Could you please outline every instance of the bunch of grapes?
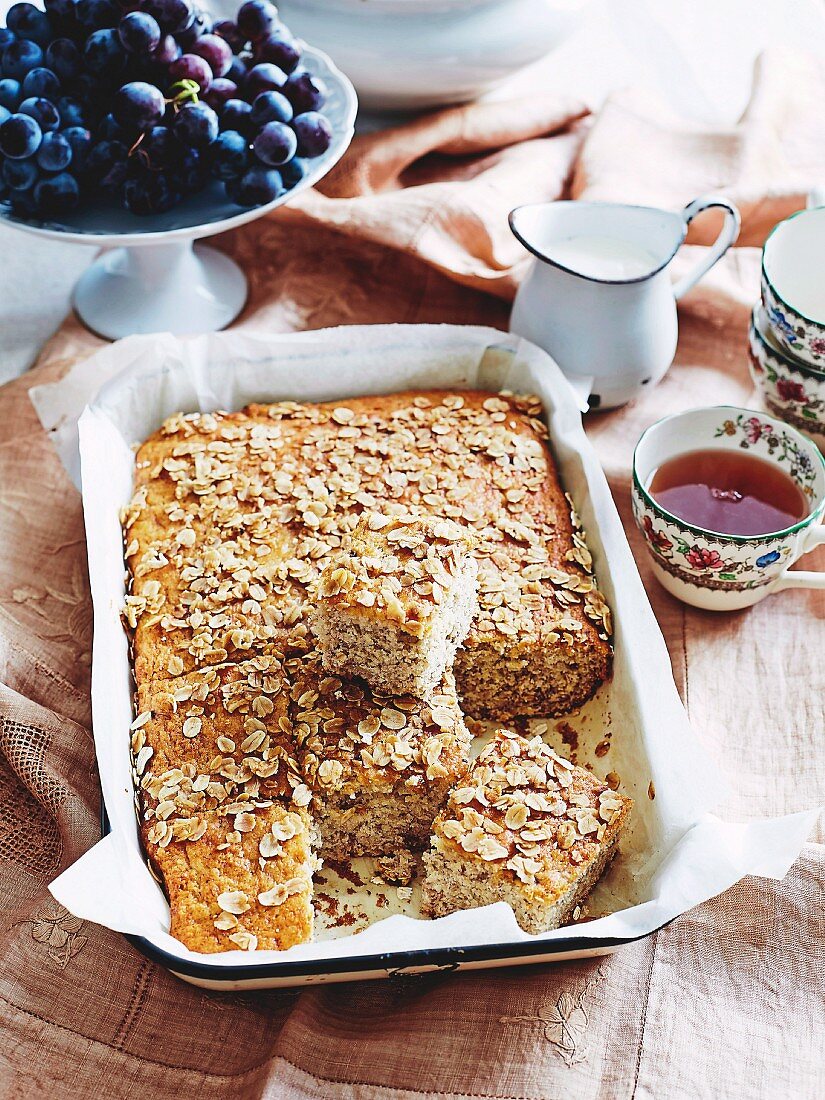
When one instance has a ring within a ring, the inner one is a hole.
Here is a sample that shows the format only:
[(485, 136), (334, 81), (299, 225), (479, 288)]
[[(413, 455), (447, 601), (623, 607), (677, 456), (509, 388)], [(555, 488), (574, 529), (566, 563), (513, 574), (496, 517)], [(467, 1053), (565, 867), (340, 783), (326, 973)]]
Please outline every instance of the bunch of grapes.
[(234, 20), (213, 21), (190, 0), (45, 0), (45, 11), (28, 2), (14, 3), (0, 32), (0, 198), (22, 215), (60, 215), (103, 194), (113, 195), (132, 213), (146, 215), (167, 211), (214, 179), (222, 181), (230, 200), (242, 206), (256, 206), (276, 199), (306, 175), (307, 161), (326, 152), (333, 136), (329, 121), (321, 112), (327, 92), (322, 81), (301, 67), (302, 45), (280, 21), (276, 7), (267, 0), (246, 0)]

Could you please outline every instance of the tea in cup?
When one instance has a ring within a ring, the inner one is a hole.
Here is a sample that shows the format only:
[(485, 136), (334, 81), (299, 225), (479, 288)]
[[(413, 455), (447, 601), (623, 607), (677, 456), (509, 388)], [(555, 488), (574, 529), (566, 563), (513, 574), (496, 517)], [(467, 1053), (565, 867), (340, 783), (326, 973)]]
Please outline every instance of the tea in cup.
[(733, 610), (751, 606), (772, 592), (801, 587), (825, 589), (825, 572), (796, 571), (789, 568), (801, 557), (825, 541), (825, 462), (815, 445), (790, 426), (751, 410), (726, 405), (692, 410), (663, 419), (644, 431), (634, 452), (632, 490), (633, 515), (651, 557), (655, 576), (669, 592), (690, 605), (709, 610)]

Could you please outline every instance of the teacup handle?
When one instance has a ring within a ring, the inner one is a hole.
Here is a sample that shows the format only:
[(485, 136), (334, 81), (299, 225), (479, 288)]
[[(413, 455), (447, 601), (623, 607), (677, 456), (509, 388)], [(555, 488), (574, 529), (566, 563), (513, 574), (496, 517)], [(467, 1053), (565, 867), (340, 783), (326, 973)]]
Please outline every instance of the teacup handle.
[(741, 219), (737, 207), (724, 197), (713, 195), (697, 197), (685, 207), (681, 214), (685, 222), (686, 229), (695, 216), (704, 210), (716, 207), (723, 209), (725, 213), (723, 225), (718, 237), (705, 256), (694, 269), (677, 282), (673, 288), (674, 297), (678, 300), (703, 276), (709, 271), (735, 242), (739, 234)]
[[(825, 572), (794, 570), (786, 569), (778, 578), (773, 587), (773, 591), (797, 588), (825, 589)], [(807, 529), (800, 556), (808, 553), (816, 547), (825, 543), (825, 526), (819, 525)]]

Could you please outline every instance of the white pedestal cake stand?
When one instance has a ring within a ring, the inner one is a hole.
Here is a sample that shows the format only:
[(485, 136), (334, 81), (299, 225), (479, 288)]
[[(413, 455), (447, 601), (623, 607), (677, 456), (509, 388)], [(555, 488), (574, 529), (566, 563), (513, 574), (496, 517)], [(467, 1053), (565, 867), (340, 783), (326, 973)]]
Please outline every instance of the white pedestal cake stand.
[(241, 312), (247, 298), (247, 280), (241, 268), (224, 253), (194, 242), (260, 218), (320, 180), (344, 154), (353, 137), (357, 101), (353, 86), (324, 53), (307, 46), (302, 65), (323, 79), (330, 93), (323, 109), (333, 128), (333, 140), (325, 155), (309, 161), (310, 172), (296, 186), (268, 204), (250, 209), (237, 206), (228, 199), (222, 183), (215, 181), (168, 213), (143, 218), (126, 212), (112, 200), (90, 204), (56, 221), (24, 220), (0, 202), (0, 218), (19, 230), (62, 241), (99, 245), (104, 251), (77, 282), (72, 303), (82, 321), (97, 334), (114, 340), (130, 334), (166, 331), (181, 335), (222, 330)]

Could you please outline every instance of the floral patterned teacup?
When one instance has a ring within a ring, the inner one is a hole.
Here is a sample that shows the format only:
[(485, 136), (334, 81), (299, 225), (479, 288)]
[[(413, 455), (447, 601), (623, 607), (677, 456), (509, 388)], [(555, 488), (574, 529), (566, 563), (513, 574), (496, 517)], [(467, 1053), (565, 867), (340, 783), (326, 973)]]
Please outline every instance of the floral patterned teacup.
[[(771, 593), (790, 588), (808, 587), (825, 589), (825, 573), (789, 569), (803, 555), (825, 541), (825, 529), (820, 525), (825, 511), (825, 462), (814, 444), (783, 422), (750, 410), (728, 405), (697, 409), (663, 419), (644, 431), (634, 452), (632, 494), (634, 518), (646, 542), (656, 577), (668, 591), (690, 605), (711, 610), (733, 610), (750, 606)], [(742, 536), (717, 533), (686, 523), (662, 507), (647, 491), (654, 473), (667, 460), (692, 450), (743, 450), (777, 465), (793, 479), (808, 499), (810, 510), (806, 517), (782, 531), (762, 535)]]
[(768, 411), (800, 430), (825, 451), (825, 369), (815, 369), (795, 359), (779, 347), (769, 328), (763, 307), (757, 304), (752, 313), (749, 331), (749, 362), (751, 377)]
[(822, 258), (825, 253), (825, 206), (798, 212), (775, 226), (765, 242), (762, 259), (762, 301), (771, 330), (782, 348), (809, 365), (825, 370), (825, 282), (822, 277)]

